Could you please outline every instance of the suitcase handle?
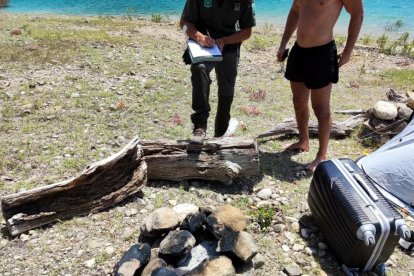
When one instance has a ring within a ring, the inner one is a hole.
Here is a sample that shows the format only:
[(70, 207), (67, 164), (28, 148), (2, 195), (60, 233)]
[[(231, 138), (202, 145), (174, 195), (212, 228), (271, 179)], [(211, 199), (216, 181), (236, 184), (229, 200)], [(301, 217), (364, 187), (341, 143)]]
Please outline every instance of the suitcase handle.
[(374, 202), (378, 202), (379, 200), (378, 196), (372, 190), (365, 182), (359, 174), (354, 174), (353, 176), (356, 181), (360, 184), (365, 191)]

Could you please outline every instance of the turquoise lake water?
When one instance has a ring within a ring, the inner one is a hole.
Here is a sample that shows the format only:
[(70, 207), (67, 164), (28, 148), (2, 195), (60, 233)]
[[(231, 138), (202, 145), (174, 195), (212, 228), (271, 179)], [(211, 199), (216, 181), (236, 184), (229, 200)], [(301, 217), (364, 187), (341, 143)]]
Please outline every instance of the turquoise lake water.
[[(159, 14), (167, 16), (171, 19), (178, 18), (181, 13), (185, 0), (79, 0), (9, 0), (9, 6), (0, 11), (0, 17), (2, 12), (25, 13), (42, 13), (65, 14), (88, 15), (125, 15), (150, 16), (153, 14)], [(364, 34), (379, 34), (386, 33), (385, 26), (394, 24), (398, 21), (402, 21), (402, 25), (398, 30), (388, 31), (391, 35), (400, 32), (409, 32), (412, 39), (414, 36), (414, 0), (364, 0), (365, 17), (362, 32)], [(293, 0), (255, 0), (256, 17), (259, 24), (267, 22), (278, 27), (283, 27), (289, 10)], [(349, 16), (343, 11), (335, 29), (336, 33), (346, 33)]]

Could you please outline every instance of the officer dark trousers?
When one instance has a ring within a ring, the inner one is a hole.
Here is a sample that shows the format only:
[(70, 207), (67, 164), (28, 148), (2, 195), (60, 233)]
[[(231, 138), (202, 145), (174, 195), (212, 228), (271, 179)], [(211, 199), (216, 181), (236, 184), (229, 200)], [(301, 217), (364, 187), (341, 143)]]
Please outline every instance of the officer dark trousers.
[(237, 69), (239, 58), (239, 49), (238, 49), (224, 50), (223, 53), (223, 61), (219, 62), (204, 62), (191, 65), (192, 97), (192, 108), (194, 112), (191, 116), (191, 120), (195, 127), (207, 127), (208, 116), (211, 110), (209, 102), (210, 88), (211, 82), (210, 73), (214, 67), (218, 84), (218, 103), (215, 121), (215, 129), (214, 136), (217, 137), (224, 135), (228, 127), (230, 116), (231, 105), (233, 101), (235, 83), (237, 75)]

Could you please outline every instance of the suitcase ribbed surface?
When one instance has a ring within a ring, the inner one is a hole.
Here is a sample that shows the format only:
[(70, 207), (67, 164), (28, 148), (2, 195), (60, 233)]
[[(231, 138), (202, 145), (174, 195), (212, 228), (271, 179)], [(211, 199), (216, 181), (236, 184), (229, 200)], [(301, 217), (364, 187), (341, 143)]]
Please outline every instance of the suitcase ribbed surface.
[(335, 180), (337, 181), (333, 181), (332, 189), (332, 193), (335, 199), (336, 198), (338, 203), (344, 210), (347, 216), (357, 225), (367, 224), (370, 223), (370, 220), (363, 210), (363, 209), (359, 201), (356, 200), (355, 194), (351, 193), (348, 189), (345, 188), (340, 180)]
[(357, 232), (357, 228), (350, 218), (341, 214), (341, 209), (337, 203), (329, 189), (319, 181), (313, 181), (310, 190), (308, 198), (309, 206), (310, 208), (316, 223), (320, 226), (323, 233), (327, 241), (336, 252), (341, 252), (339, 258), (344, 263), (351, 263), (352, 251), (353, 253), (357, 244), (358, 246), (359, 241), (355, 234)]

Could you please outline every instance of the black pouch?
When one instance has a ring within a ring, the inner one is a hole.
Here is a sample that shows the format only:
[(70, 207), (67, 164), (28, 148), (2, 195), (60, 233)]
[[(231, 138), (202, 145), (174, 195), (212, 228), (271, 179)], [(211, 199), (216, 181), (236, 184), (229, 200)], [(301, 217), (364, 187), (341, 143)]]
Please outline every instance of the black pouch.
[(184, 52), (182, 58), (184, 63), (187, 65), (191, 64), (191, 58), (189, 53), (189, 49), (187, 48)]

